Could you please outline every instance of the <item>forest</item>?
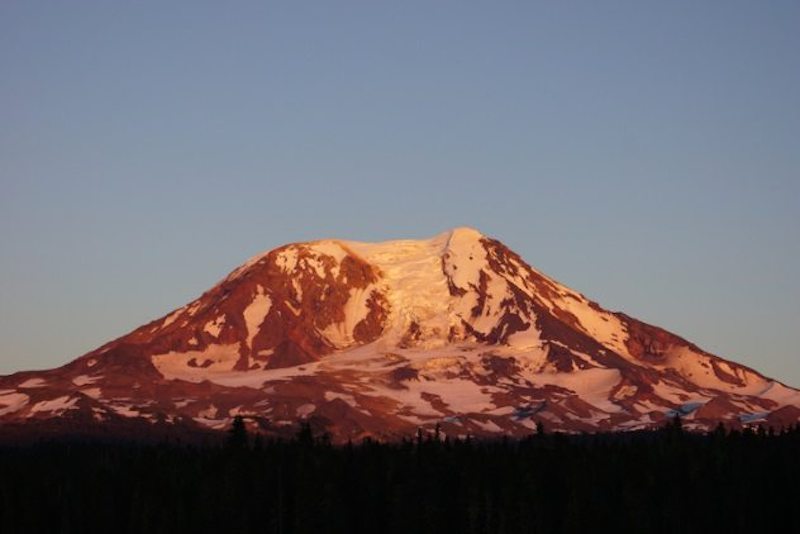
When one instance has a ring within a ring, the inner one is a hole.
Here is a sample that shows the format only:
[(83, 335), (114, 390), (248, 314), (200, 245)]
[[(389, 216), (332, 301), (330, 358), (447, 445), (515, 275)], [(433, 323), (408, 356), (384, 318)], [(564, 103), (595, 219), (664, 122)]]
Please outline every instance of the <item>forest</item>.
[(293, 439), (278, 440), (249, 435), (239, 418), (223, 440), (205, 445), (166, 439), (154, 444), (132, 440), (47, 439), (34, 443), (0, 445), (0, 532), (5, 533), (275, 533), (531, 533), (607, 531), (660, 533), (781, 531), (800, 532), (800, 460), (800, 427), (727, 429), (722, 426), (707, 434), (686, 432), (677, 418), (658, 430), (607, 434), (571, 435), (541, 431), (522, 440), (454, 440), (432, 431), (393, 444), (369, 440), (333, 446), (325, 435), (315, 436), (307, 425), (300, 428)]

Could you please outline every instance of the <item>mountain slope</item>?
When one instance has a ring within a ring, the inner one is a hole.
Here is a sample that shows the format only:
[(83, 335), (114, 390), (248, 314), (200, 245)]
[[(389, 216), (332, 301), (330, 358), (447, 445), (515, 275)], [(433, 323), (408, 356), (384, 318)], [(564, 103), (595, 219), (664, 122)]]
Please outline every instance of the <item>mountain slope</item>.
[(271, 434), (291, 433), (303, 419), (341, 441), (370, 435), (390, 440), (438, 424), (451, 435), (529, 434), (540, 421), (550, 428), (574, 431), (619, 430), (650, 427), (679, 412), (690, 426), (707, 429), (721, 421), (734, 425), (756, 422), (779, 426), (799, 420), (800, 393), (748, 368), (707, 353), (682, 338), (618, 312), (613, 313), (532, 268), (501, 243), (468, 228), (458, 228), (428, 240), (375, 243), (329, 240), (286, 245), (251, 259), (193, 302), (55, 370), (19, 373), (0, 378), (0, 422), (26, 423), (67, 417), (91, 424), (132, 419), (222, 429), (237, 415), (246, 416), (251, 425)]

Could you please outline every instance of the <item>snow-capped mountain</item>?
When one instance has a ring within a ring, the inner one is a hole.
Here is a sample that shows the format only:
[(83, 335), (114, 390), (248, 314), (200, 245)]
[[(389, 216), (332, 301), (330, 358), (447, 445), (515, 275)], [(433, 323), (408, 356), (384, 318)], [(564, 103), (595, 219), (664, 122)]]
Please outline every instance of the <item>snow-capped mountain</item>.
[(390, 440), (438, 425), (448, 435), (526, 435), (541, 421), (547, 428), (571, 431), (626, 430), (661, 425), (664, 419), (680, 412), (687, 426), (707, 429), (722, 421), (731, 426), (756, 422), (777, 427), (800, 420), (800, 392), (748, 368), (710, 354), (675, 335), (622, 314), (611, 312), (536, 270), (501, 243), (469, 228), (458, 228), (427, 240), (405, 240), (376, 243), (330, 240), (290, 244), (252, 258), (196, 300), (55, 370), (18, 373), (0, 378), (0, 424), (19, 426), (59, 419), (103, 426), (132, 420), (224, 429), (237, 414), (266, 434), (293, 433), (302, 420), (340, 440), (372, 436)]

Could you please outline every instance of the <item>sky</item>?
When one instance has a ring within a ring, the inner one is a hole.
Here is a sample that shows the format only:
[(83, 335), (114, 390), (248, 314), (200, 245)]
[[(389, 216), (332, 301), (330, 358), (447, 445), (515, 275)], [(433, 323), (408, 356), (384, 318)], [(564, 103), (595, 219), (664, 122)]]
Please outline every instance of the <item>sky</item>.
[(800, 3), (794, 1), (424, 2), (62, 2), (5, 0), (0, 5), (0, 374), (58, 366), (192, 300), (253, 254), (290, 242), (330, 237), (368, 241), (429, 237), (454, 226), (471, 226), (506, 243), (532, 265), (609, 308), (667, 328), (708, 350), (800, 387)]

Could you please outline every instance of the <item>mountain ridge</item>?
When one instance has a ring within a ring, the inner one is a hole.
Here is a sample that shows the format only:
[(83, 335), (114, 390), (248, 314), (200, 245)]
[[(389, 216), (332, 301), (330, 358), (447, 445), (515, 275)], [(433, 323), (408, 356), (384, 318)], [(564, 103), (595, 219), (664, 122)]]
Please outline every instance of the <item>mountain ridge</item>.
[(538, 422), (566, 431), (599, 431), (649, 428), (681, 413), (690, 427), (707, 429), (719, 423), (787, 425), (800, 418), (800, 392), (744, 366), (709, 353), (681, 337), (620, 312), (612, 312), (535, 269), (502, 243), (468, 227), (458, 227), (428, 239), (371, 243), (333, 239), (287, 244), (252, 257), (192, 302), (111, 341), (57, 369), (16, 373), (0, 378), (0, 422), (40, 422), (57, 417), (80, 417), (101, 424), (109, 419), (132, 418), (222, 429), (237, 415), (246, 416), (255, 430), (279, 435), (303, 421), (310, 421), (339, 440), (371, 436), (389, 440), (438, 424), (450, 435), (521, 435), (534, 431)]

